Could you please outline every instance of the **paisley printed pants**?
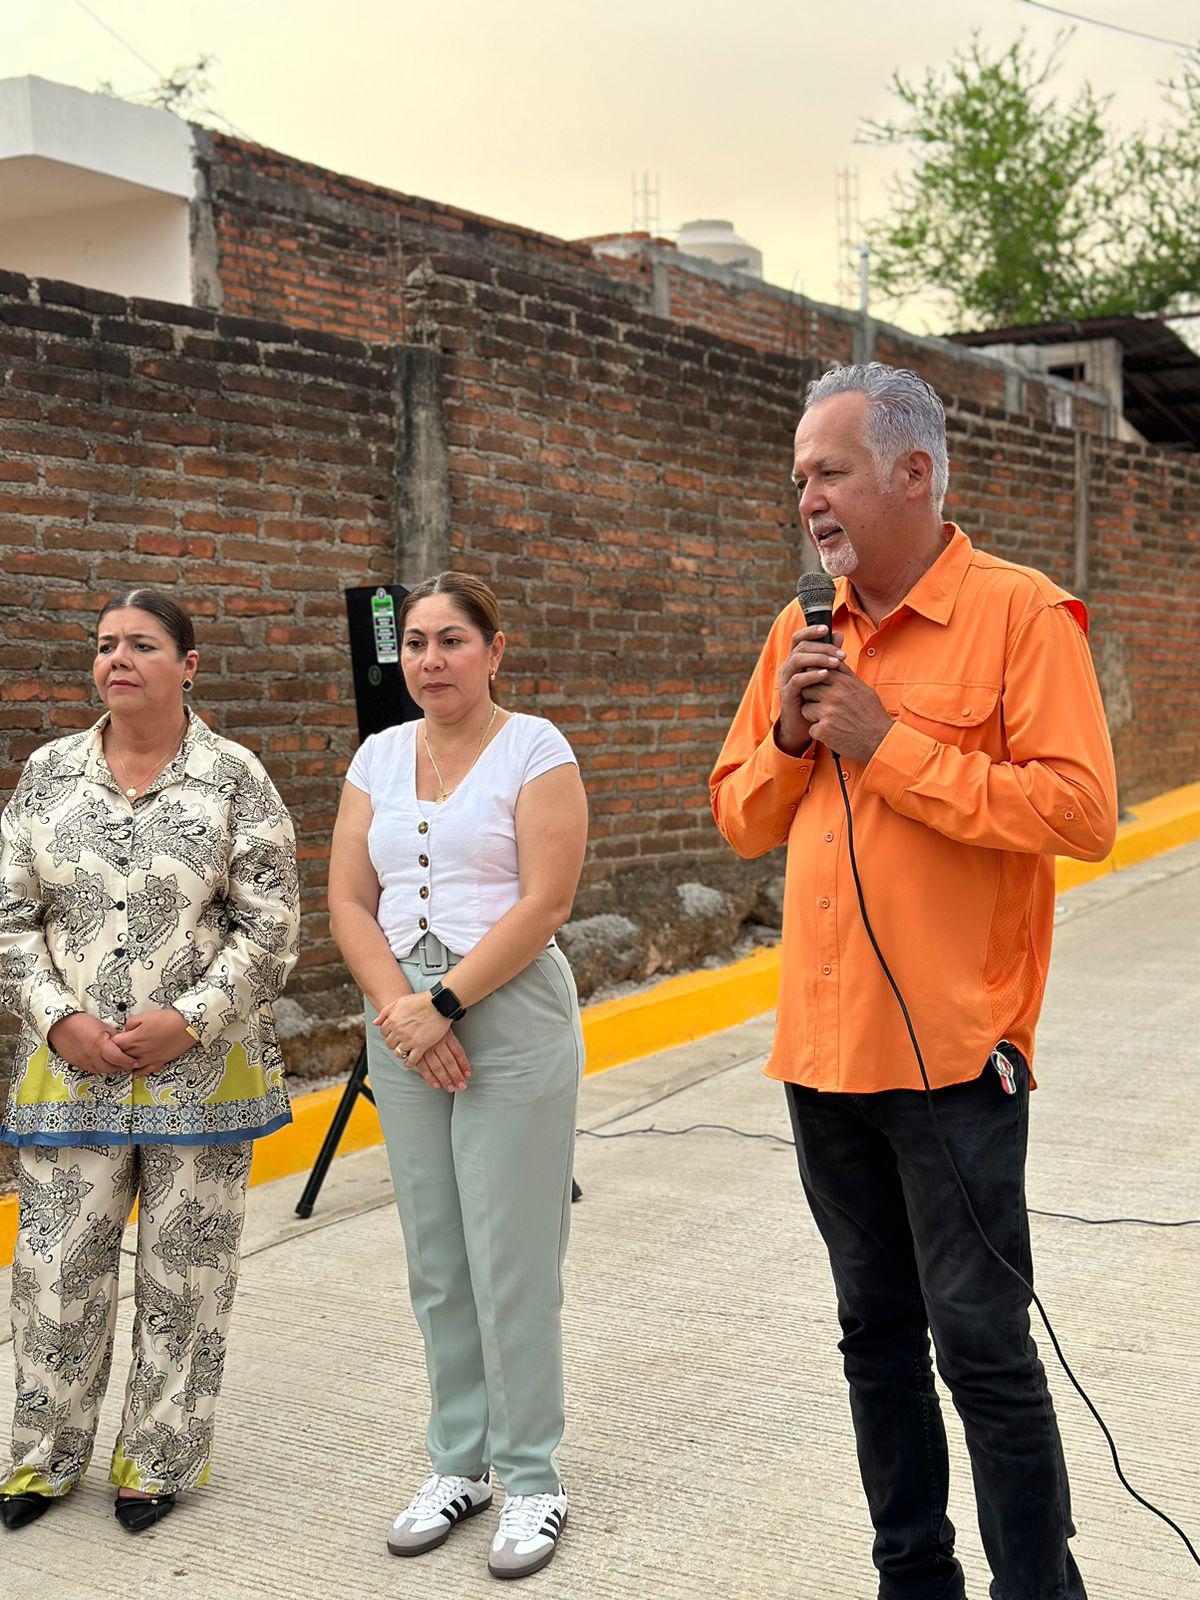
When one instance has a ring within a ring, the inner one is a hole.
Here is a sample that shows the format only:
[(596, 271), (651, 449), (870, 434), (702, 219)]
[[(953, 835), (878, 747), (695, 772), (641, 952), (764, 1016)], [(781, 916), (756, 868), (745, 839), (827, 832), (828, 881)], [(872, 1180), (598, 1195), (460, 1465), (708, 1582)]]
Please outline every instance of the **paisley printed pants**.
[(89, 1462), (113, 1358), (121, 1236), (136, 1197), (138, 1204), (133, 1355), (110, 1481), (152, 1493), (177, 1492), (206, 1482), (235, 1288), (252, 1144), (240, 1142), (210, 1145), (28, 1146), (19, 1149), (19, 1227), (12, 1276), (12, 1307), (17, 1383), (12, 1469), (0, 1492), (64, 1495), (80, 1480)]

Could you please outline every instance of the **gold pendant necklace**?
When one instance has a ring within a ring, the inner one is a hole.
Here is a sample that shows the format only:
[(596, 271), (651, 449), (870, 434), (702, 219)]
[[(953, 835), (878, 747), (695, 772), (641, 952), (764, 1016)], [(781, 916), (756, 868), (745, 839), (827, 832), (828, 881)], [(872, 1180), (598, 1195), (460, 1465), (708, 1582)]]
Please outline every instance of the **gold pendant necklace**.
[[(448, 790), (429, 743), (426, 727), (423, 721), (422, 728), (422, 735), (428, 758), (438, 780), (439, 791), (435, 798), (435, 804), (443, 804), (454, 791)], [(491, 715), (483, 730), (474, 756), (456, 787), (461, 785), (479, 758), (488, 735), (494, 722), (498, 708), (494, 703)]]
[(139, 787), (142, 792), (148, 789), (168, 763), (177, 755), (182, 747), (182, 742), (160, 762), (147, 779), (140, 786), (131, 782), (129, 771), (125, 761), (121, 754), (114, 733), (113, 742), (113, 751), (127, 786), (123, 789), (124, 796), (132, 801), (139, 795)]

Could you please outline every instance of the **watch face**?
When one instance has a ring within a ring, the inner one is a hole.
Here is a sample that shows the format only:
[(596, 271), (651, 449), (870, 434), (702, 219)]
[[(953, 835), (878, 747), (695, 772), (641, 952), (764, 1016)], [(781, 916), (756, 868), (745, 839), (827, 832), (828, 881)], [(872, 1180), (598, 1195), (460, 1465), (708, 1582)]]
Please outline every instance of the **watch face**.
[(435, 1007), (443, 1016), (452, 1018), (463, 1009), (453, 992), (439, 984), (437, 990), (431, 990), (431, 997)]

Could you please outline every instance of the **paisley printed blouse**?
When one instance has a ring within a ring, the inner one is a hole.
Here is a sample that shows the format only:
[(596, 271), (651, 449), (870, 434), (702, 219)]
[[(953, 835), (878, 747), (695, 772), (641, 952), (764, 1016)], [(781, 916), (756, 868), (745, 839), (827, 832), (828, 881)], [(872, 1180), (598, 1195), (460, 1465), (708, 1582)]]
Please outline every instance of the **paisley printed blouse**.
[[(13, 1144), (204, 1144), (251, 1139), (282, 1126), (291, 1116), (271, 1006), (296, 960), (298, 880), (292, 822), (268, 775), (251, 751), (216, 735), (191, 712), (180, 753), (142, 796), (130, 803), (112, 776), (102, 750), (103, 717), (92, 729), (48, 743), (30, 757), (0, 821), (0, 1006), (22, 1020), (0, 1140)], [(170, 1064), (144, 1077), (80, 1073), (51, 1050), (46, 1036), (57, 1021), (80, 1010), (119, 1026), (130, 1015), (173, 1006), (200, 1035), (200, 1043)]]

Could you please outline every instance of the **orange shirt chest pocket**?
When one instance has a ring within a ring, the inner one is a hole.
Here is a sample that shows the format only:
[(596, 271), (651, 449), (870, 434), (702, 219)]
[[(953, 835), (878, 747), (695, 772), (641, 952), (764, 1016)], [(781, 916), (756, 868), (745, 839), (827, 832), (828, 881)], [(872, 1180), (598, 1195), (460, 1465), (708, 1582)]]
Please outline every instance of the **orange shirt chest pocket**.
[(1000, 685), (975, 682), (914, 680), (876, 685), (876, 691), (889, 714), (942, 743), (954, 745), (965, 751), (983, 750), (996, 757), (1002, 755), (1004, 746)]

